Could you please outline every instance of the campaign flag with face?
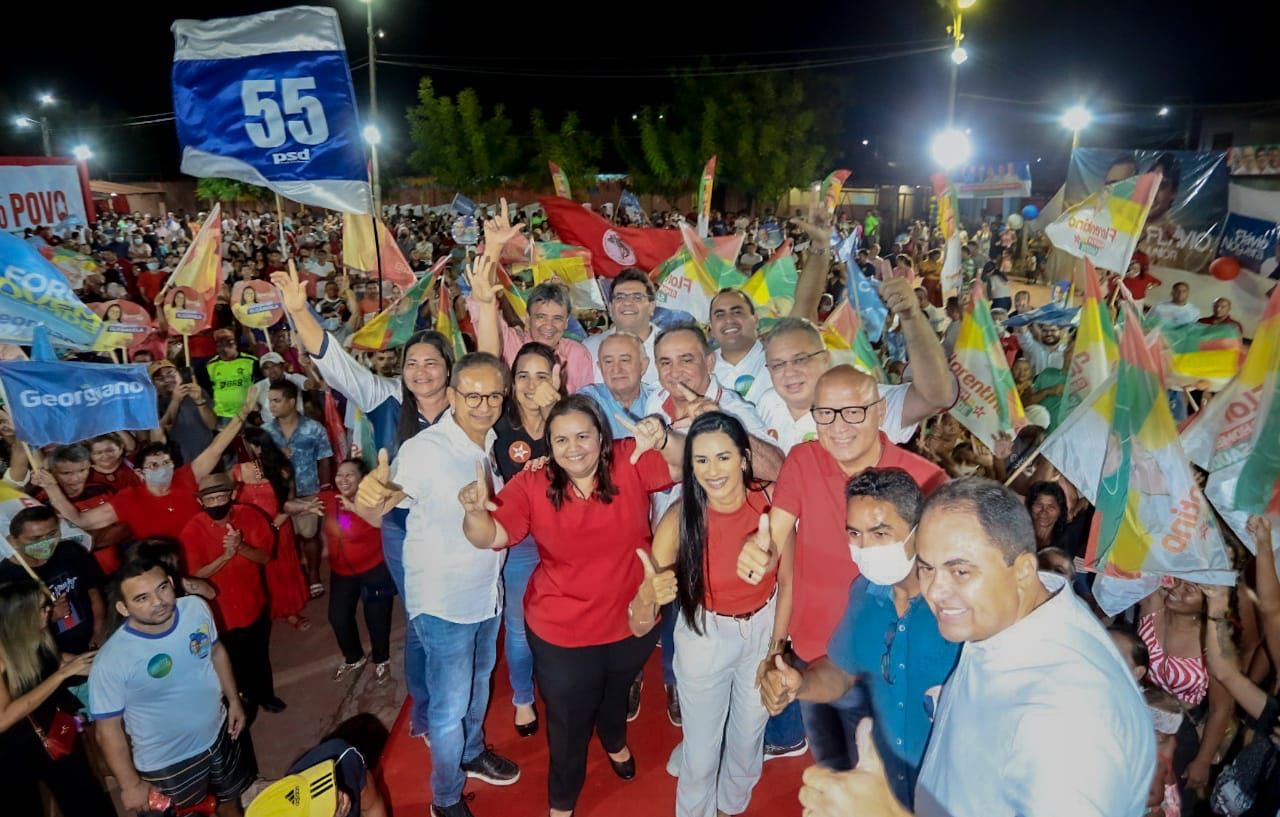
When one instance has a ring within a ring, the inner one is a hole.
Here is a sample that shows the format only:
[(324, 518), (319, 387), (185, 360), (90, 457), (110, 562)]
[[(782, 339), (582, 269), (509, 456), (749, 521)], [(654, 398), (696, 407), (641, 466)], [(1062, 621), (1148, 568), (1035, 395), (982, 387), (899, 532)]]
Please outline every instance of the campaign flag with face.
[(983, 297), (979, 288), (974, 288), (966, 308), (949, 366), (959, 382), (959, 393), (956, 404), (950, 411), (950, 415), (989, 448), (993, 448), (996, 434), (1016, 434), (1026, 423), (1023, 407), (999, 338), (999, 332), (991, 316), (989, 302)]
[(93, 349), (102, 332), (102, 320), (76, 296), (64, 274), (31, 245), (0, 230), (0, 343), (27, 345), (31, 343), (35, 327), (43, 323), (55, 344), (81, 349)]
[[(364, 273), (368, 279), (391, 283), (407, 291), (417, 281), (417, 277), (385, 223), (379, 219), (347, 213), (343, 217), (342, 263), (345, 267)], [(377, 244), (374, 239), (374, 222), (377, 226)]]
[(711, 209), (711, 202), (717, 158), (713, 155), (706, 164), (699, 181), (697, 204), (697, 235), (705, 239), (709, 234), (709, 221)]
[(68, 444), (118, 430), (148, 430), (159, 426), (156, 392), (144, 365), (113, 365), (73, 362), (32, 361), (0, 362), (0, 380), (9, 399), (8, 407), (18, 439), (31, 445)]
[(567, 286), (573, 309), (605, 309), (606, 305), (594, 272), (591, 252), (587, 249), (558, 242), (534, 242), (532, 271), (535, 286), (556, 277)]
[(225, 276), (221, 257), (222, 237), (220, 204), (215, 204), (167, 282), (161, 299), (165, 318), (171, 334), (192, 335), (211, 327), (215, 304)]
[(92, 257), (74, 251), (63, 246), (52, 246), (44, 244), (38, 247), (41, 254), (62, 271), (71, 286), (75, 289), (81, 288), (86, 277), (100, 272), (100, 266)]
[(298, 6), (239, 17), (208, 20), (176, 20), (172, 26), (175, 43), (172, 83), (178, 137), (182, 150), (182, 172), (199, 177), (222, 177), (262, 186), (296, 202), (351, 213), (370, 214), (372, 207), (367, 165), (338, 13), (332, 8)]
[(962, 282), (961, 261), (961, 248), (958, 219), (958, 207), (956, 190), (945, 174), (939, 173), (931, 177), (933, 188), (938, 204), (938, 222), (942, 230), (944, 241), (944, 256), (940, 274), (943, 299), (960, 295)]
[(677, 235), (683, 236), (682, 246), (673, 256), (662, 263), (654, 273), (656, 288), (655, 301), (658, 306), (692, 315), (702, 322), (708, 319), (711, 301), (720, 289), (728, 287), (740, 287), (746, 279), (734, 266), (743, 240), (743, 235), (721, 237), (709, 240), (700, 238), (689, 225), (682, 225)]
[(1151, 172), (1118, 181), (1090, 195), (1081, 203), (1070, 208), (1045, 228), (1045, 233), (1055, 247), (1075, 257), (1091, 259), (1097, 267), (1115, 272), (1125, 272), (1136, 249), (1161, 180), (1161, 172)]

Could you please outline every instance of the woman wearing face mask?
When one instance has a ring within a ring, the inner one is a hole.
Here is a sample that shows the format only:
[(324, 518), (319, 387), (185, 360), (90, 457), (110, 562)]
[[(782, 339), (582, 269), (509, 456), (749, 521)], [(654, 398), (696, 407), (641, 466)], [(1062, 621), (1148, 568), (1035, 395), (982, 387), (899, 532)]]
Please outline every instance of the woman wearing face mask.
[[(529, 342), (520, 349), (512, 365), (513, 387), (502, 416), (495, 426), (496, 439), (493, 451), (493, 459), (504, 482), (510, 482), (529, 463), (548, 456), (545, 438), (546, 417), (552, 406), (563, 396), (559, 364), (552, 349), (541, 343)], [(516, 731), (523, 737), (533, 736), (538, 731), (538, 716), (534, 705), (533, 658), (525, 632), (523, 600), (532, 572), (538, 563), (537, 547), (530, 535), (509, 549), (503, 568), (504, 602), (504, 651), (512, 688)]]
[[(403, 442), (445, 417), (449, 407), (447, 388), (453, 359), (451, 342), (438, 332), (430, 331), (413, 334), (404, 345), (400, 377), (380, 377), (358, 363), (316, 319), (309, 307), (305, 287), (291, 263), (288, 271), (272, 273), (271, 280), (282, 292), (282, 302), (293, 321), (298, 338), (327, 384), (362, 411), (373, 428), (374, 444), (392, 457)], [(406, 629), (405, 660), (406, 685), (414, 703), (411, 713), (410, 733), (415, 736), (426, 735), (429, 697), (425, 676), (426, 659), (424, 649), (413, 626)], [(403, 550), (408, 506), (390, 511), (382, 519), (382, 541), (386, 563), (403, 598), (404, 588)]]
[[(525, 597), (526, 633), (534, 655), (534, 672), (547, 709), (547, 734), (550, 751), (549, 798), (552, 817), (571, 815), (585, 779), (589, 742), (594, 728), (616, 774), (627, 781), (635, 776), (635, 762), (626, 740), (627, 695), (633, 680), (657, 641), (656, 629), (637, 639), (628, 626), (627, 605), (644, 572), (635, 551), (648, 559), (650, 495), (672, 486), (668, 465), (680, 466), (684, 440), (655, 417), (637, 423), (634, 438), (614, 440), (596, 402), (576, 394), (558, 402), (547, 415), (545, 439), (551, 454), (546, 468), (521, 472), (502, 489), (495, 505), (483, 478), (465, 487), (458, 496), (465, 509), (463, 532), (477, 548), (501, 549), (532, 535), (541, 556)], [(633, 618), (636, 624), (654, 622), (653, 607)]]
[(713, 411), (697, 417), (686, 434), (681, 499), (667, 510), (654, 533), (652, 562), (642, 553), (645, 576), (629, 609), (631, 631), (639, 638), (653, 629), (656, 609), (678, 597), (680, 610), (674, 630), (675, 657), (674, 666), (684, 723), (676, 808), (678, 817), (712, 817), (745, 811), (762, 768), (763, 736), (768, 715), (756, 691), (761, 675), (784, 649), (791, 602), (791, 549), (783, 544), (778, 567), (754, 585), (739, 579), (736, 563), (746, 541), (766, 551), (773, 547), (768, 526), (769, 494), (752, 475), (748, 436), (736, 417)]
[(297, 630), (309, 630), (310, 622), (302, 613), (310, 597), (298, 554), (290, 514), (319, 509), (313, 505), (295, 499), (293, 468), (289, 460), (266, 432), (258, 428), (246, 428), (243, 433), (244, 447), (250, 459), (235, 465), (232, 470), (232, 476), (239, 486), (237, 502), (258, 508), (276, 531), (275, 549), (264, 571), (268, 591), (270, 616), (273, 620), (284, 619)]
[[(81, 738), (76, 733), (72, 717), (81, 705), (64, 687), (69, 678), (88, 675), (96, 651), (65, 659), (59, 653), (50, 632), (51, 601), (33, 581), (0, 583), (0, 758), (0, 792), (6, 815), (44, 815), (40, 781), (44, 783), (64, 817), (97, 817), (116, 813), (113, 805), (91, 770)], [(59, 744), (69, 744), (70, 753), (55, 760), (44, 744), (44, 737), (52, 731)], [(57, 728), (65, 724), (72, 725), (69, 733)]]
[(88, 484), (101, 484), (118, 491), (142, 485), (142, 479), (133, 468), (124, 459), (125, 448), (118, 433), (109, 433), (94, 438), (90, 444), (91, 471), (89, 475)]

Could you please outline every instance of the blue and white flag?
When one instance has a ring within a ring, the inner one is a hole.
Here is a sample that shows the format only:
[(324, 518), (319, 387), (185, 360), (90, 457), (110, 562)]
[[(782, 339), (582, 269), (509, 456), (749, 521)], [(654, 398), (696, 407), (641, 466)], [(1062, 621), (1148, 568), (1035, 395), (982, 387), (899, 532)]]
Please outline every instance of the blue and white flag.
[(159, 426), (156, 392), (144, 365), (114, 365), (74, 362), (41, 362), (32, 360), (0, 362), (0, 381), (3, 385), (17, 438), (31, 445), (68, 444), (113, 431), (151, 429)]
[(888, 311), (879, 294), (878, 284), (863, 273), (856, 261), (855, 255), (861, 234), (851, 233), (835, 245), (835, 256), (846, 265), (847, 298), (857, 309), (868, 337), (873, 342), (877, 342), (882, 335), (888, 320)]
[(338, 14), (334, 9), (300, 6), (240, 17), (204, 21), (178, 20), (173, 25), (175, 53), (172, 75), (177, 131), (182, 150), (181, 171), (197, 177), (221, 177), (264, 186), (296, 202), (356, 214), (370, 214), (372, 207), (368, 171)]
[(101, 318), (79, 300), (62, 272), (32, 246), (0, 230), (0, 343), (31, 345), (35, 326), (45, 324), (54, 343), (81, 349), (91, 349), (103, 328)]

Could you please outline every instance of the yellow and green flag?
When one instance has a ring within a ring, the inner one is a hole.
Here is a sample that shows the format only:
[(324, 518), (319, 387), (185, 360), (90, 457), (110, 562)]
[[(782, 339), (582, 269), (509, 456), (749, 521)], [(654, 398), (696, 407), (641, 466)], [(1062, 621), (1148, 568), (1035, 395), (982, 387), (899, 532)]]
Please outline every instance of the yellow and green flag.
[(570, 199), (572, 198), (567, 174), (554, 162), (548, 162), (553, 184), (555, 195), (562, 198)]
[(958, 400), (949, 413), (986, 446), (992, 449), (997, 433), (1014, 434), (1026, 424), (1024, 410), (1000, 341), (998, 330), (991, 316), (989, 302), (982, 296), (980, 288), (974, 288), (965, 311), (950, 363), (959, 385)]
[(833, 216), (840, 202), (843, 186), (851, 174), (851, 170), (839, 169), (829, 174), (820, 185), (819, 199), (825, 212), (828, 217)]
[(533, 279), (536, 286), (555, 277), (568, 287), (573, 309), (605, 309), (606, 305), (591, 263), (593, 254), (585, 248), (557, 242), (536, 242), (533, 247)]
[(844, 299), (818, 328), (834, 365), (846, 363), (861, 371), (874, 377), (880, 382), (886, 381), (880, 359), (865, 332), (858, 314), (848, 301)]
[(706, 164), (699, 181), (697, 204), (697, 235), (705, 239), (709, 234), (709, 220), (711, 208), (711, 200), (717, 159), (714, 154)]
[(1070, 362), (1066, 387), (1057, 407), (1058, 414), (1053, 423), (1054, 429), (1092, 395), (1100, 389), (1114, 370), (1118, 354), (1118, 347), (1112, 322), (1106, 308), (1096, 270), (1092, 262), (1085, 259), (1084, 301), (1081, 308), (1073, 355)]
[(432, 285), (439, 271), (443, 269), (448, 259), (447, 255), (439, 259), (428, 272), (394, 302), (366, 322), (351, 338), (353, 348), (371, 351), (378, 351), (403, 345), (416, 330), (418, 313), (429, 294)]
[(775, 255), (751, 275), (740, 289), (756, 304), (757, 315), (762, 319), (775, 319), (787, 316), (793, 308), (798, 278), (798, 270), (788, 242), (784, 246), (786, 251)]
[(444, 285), (440, 286), (439, 307), (437, 312), (435, 330), (450, 340), (455, 361), (461, 359), (467, 352), (466, 345), (454, 310), (453, 298), (448, 287)]

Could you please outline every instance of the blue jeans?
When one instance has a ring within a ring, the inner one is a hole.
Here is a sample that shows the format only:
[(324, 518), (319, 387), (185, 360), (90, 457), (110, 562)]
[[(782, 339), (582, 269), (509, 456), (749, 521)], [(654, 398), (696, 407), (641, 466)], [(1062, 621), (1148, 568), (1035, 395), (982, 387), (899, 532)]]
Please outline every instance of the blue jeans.
[(805, 730), (799, 701), (794, 701), (777, 715), (771, 716), (767, 722), (764, 737), (765, 747), (789, 748), (797, 746), (805, 737)]
[(678, 602), (674, 601), (662, 608), (660, 621), (658, 626), (661, 642), (661, 662), (664, 685), (673, 686), (677, 683), (673, 667), (675, 650), (674, 643), (674, 631), (676, 619), (680, 612)]
[(496, 661), (496, 645), (500, 615), (475, 624), (459, 624), (421, 613), (412, 619), (412, 625), (425, 649), (425, 672), (429, 687), (436, 690), (430, 701), (428, 715), (432, 760), (431, 784), (433, 805), (444, 808), (461, 800), (466, 777), (460, 766), (475, 759), (485, 750), (483, 722), (488, 703), (491, 677)]
[(504, 651), (513, 693), (512, 703), (517, 706), (534, 704), (533, 667), (533, 656), (527, 640), (525, 629), (523, 601), (531, 574), (539, 562), (538, 549), (530, 536), (508, 550), (502, 573), (504, 588)]
[[(410, 621), (405, 632), (405, 678), (407, 690), (412, 700), (410, 735), (417, 736), (428, 734), (428, 711), (430, 699), (425, 670), (426, 656), (422, 643)], [(384, 516), (381, 529), (385, 561), (402, 601), (406, 600), (403, 554), (407, 509), (394, 508)], [(407, 607), (405, 613), (408, 621)]]
[[(850, 771), (857, 765), (856, 727), (863, 718), (871, 716), (869, 699), (862, 684), (855, 684), (841, 699), (829, 704), (800, 701), (800, 705), (804, 728), (811, 753), (819, 766), (837, 771)], [(802, 670), (809, 664), (797, 657), (795, 664), (796, 668)]]

